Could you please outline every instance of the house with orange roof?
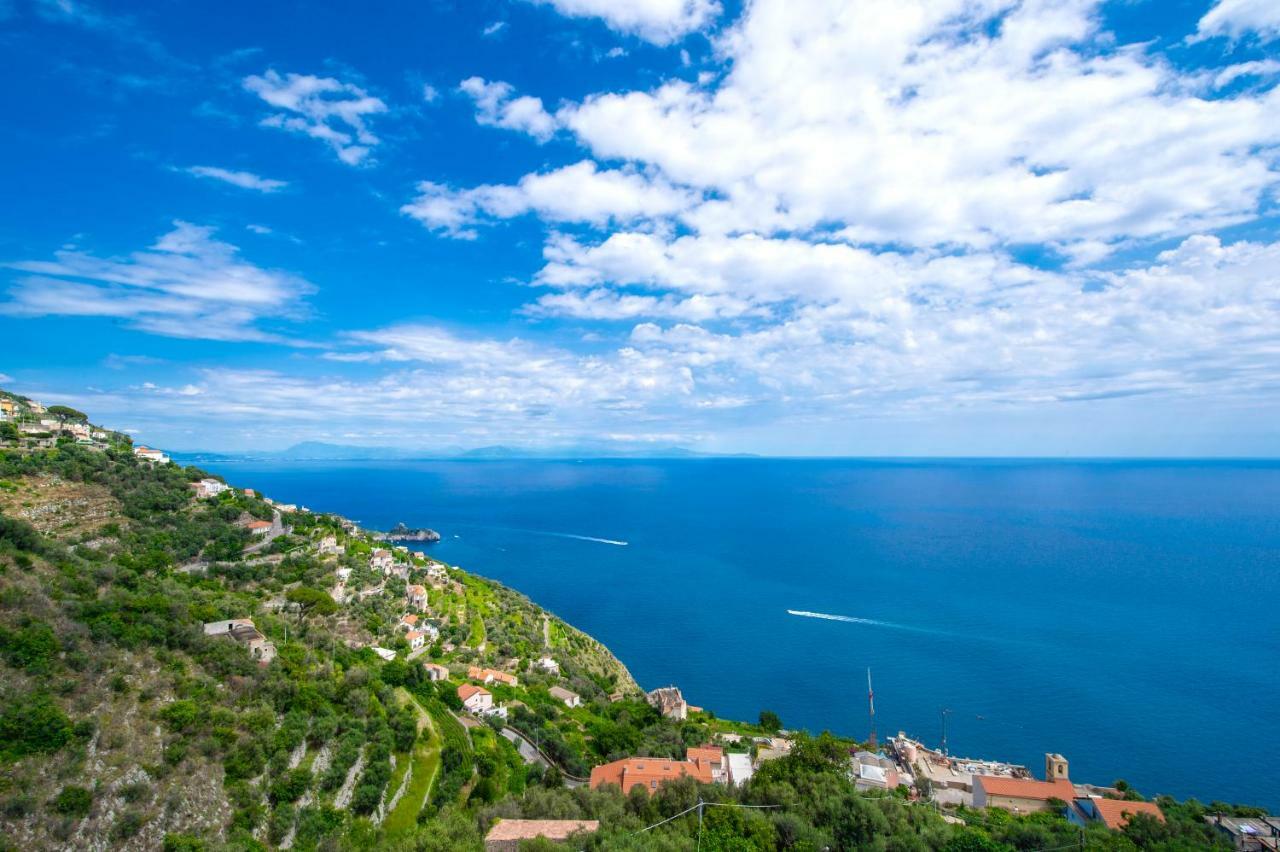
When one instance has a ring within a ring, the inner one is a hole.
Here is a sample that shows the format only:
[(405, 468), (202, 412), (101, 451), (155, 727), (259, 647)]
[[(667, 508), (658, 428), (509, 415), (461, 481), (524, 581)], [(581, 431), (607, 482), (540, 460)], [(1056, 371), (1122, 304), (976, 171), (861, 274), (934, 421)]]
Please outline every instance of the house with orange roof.
[(266, 535), (272, 528), (272, 523), (267, 521), (255, 520), (246, 524), (245, 527), (249, 532), (255, 535)]
[(409, 585), (406, 590), (406, 598), (409, 606), (420, 611), (426, 609), (428, 600), (426, 588), (421, 585)]
[(369, 564), (371, 570), (376, 571), (380, 571), (385, 574), (389, 572), (394, 562), (394, 559), (391, 552), (387, 550), (379, 548), (375, 548), (371, 554)]
[(410, 630), (417, 629), (419, 618), (416, 614), (405, 614), (400, 621), (400, 626)]
[(685, 760), (678, 761), (667, 758), (640, 757), (626, 758), (594, 767), (591, 772), (590, 789), (597, 789), (606, 784), (617, 786), (625, 795), (636, 787), (644, 788), (651, 796), (664, 783), (688, 776), (701, 783), (711, 783), (715, 780), (713, 766), (719, 766), (723, 781), (723, 751), (715, 747), (689, 748)]
[(508, 673), (488, 668), (482, 668), (475, 666), (470, 666), (467, 675), (468, 679), (478, 680), (486, 684), (497, 682), (512, 686), (517, 686), (519, 682), (516, 676)]
[(470, 684), (465, 684), (457, 687), (457, 694), (466, 710), (475, 714), (485, 713), (493, 708), (493, 698), (490, 692), (481, 687)]
[(725, 762), (723, 749), (717, 746), (708, 745), (688, 748), (686, 752), (686, 759), (708, 766), (710, 770), (712, 783), (725, 783), (727, 779)]
[(973, 804), (975, 808), (994, 807), (1020, 814), (1049, 810), (1055, 800), (1064, 803), (1071, 803), (1075, 797), (1074, 787), (1069, 780), (1041, 781), (1025, 778), (985, 775), (973, 775)]
[(144, 446), (139, 446), (134, 448), (133, 452), (136, 457), (142, 460), (161, 464), (165, 464), (169, 463), (170, 459), (167, 454), (160, 450), (154, 449)]
[(1098, 797), (1078, 797), (1071, 804), (1066, 814), (1070, 821), (1084, 827), (1091, 823), (1100, 822), (1113, 830), (1121, 830), (1128, 824), (1132, 816), (1139, 814), (1145, 814), (1163, 823), (1165, 818), (1159, 807), (1154, 802), (1138, 801), (1131, 801)]
[(406, 638), (412, 651), (423, 647), (426, 640), (426, 635), (423, 631), (411, 630), (406, 634)]
[(429, 681), (438, 681), (447, 680), (450, 675), (449, 669), (445, 666), (437, 663), (427, 662), (422, 665), (427, 675)]

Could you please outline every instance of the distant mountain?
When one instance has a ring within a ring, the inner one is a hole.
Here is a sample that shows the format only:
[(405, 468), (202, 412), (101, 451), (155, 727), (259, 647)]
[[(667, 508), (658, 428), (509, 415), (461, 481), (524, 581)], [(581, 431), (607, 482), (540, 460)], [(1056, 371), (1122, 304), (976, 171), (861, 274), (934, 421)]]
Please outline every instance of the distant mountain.
[(316, 441), (306, 441), (294, 445), (284, 450), (267, 454), (271, 457), (286, 460), (348, 460), (397, 459), (421, 457), (421, 452), (393, 447), (373, 447), (333, 444)]
[(433, 450), (334, 444), (320, 441), (305, 441), (279, 451), (246, 451), (239, 453), (228, 453), (196, 451), (170, 453), (173, 457), (187, 463), (201, 463), (225, 461), (266, 460), (299, 461), (454, 459), (486, 460), (620, 458), (684, 458), (753, 457), (749, 454), (726, 455), (701, 452), (680, 447), (655, 447), (637, 444), (607, 442), (547, 448), (530, 448), (495, 445), (466, 449), (451, 447)]

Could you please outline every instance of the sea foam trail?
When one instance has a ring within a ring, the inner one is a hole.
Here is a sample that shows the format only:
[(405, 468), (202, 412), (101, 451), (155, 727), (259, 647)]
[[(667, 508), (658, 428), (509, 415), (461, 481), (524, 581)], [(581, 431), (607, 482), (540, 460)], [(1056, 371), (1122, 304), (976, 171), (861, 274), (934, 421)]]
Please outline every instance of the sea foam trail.
[(873, 619), (817, 612), (788, 609), (786, 613), (795, 616), (882, 627), (908, 631), (941, 635), (950, 635), (943, 631), (928, 629)]
[(538, 534), (548, 535), (552, 536), (606, 544), (616, 546), (628, 546), (629, 542), (596, 537), (575, 534), (543, 531), (537, 531)]
[(509, 532), (556, 537), (605, 544), (613, 546), (628, 546), (630, 542), (563, 532), (485, 525), (469, 525), (477, 528)]

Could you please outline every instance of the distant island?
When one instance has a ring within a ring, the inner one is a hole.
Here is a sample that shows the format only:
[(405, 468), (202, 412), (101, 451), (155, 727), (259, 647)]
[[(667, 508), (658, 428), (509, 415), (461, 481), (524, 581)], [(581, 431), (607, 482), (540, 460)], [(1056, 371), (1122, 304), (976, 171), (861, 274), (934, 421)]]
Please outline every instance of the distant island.
[(434, 530), (426, 528), (410, 528), (400, 521), (392, 529), (385, 533), (376, 533), (372, 536), (377, 540), (390, 541), (405, 541), (438, 542), (442, 536)]

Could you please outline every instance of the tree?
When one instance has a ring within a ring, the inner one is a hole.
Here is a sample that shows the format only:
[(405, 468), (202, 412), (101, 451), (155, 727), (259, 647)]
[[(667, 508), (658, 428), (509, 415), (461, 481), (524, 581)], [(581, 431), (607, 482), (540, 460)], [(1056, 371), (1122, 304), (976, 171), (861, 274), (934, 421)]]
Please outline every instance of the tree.
[(51, 405), (45, 411), (56, 418), (63, 423), (67, 422), (68, 420), (76, 422), (85, 422), (89, 419), (85, 413), (65, 405)]
[(300, 618), (313, 614), (322, 616), (333, 614), (339, 607), (329, 594), (322, 590), (304, 586), (299, 586), (290, 590), (286, 596), (289, 601), (298, 604)]
[(758, 725), (767, 732), (774, 733), (780, 730), (782, 726), (780, 718), (776, 713), (770, 710), (762, 710), (759, 715)]

